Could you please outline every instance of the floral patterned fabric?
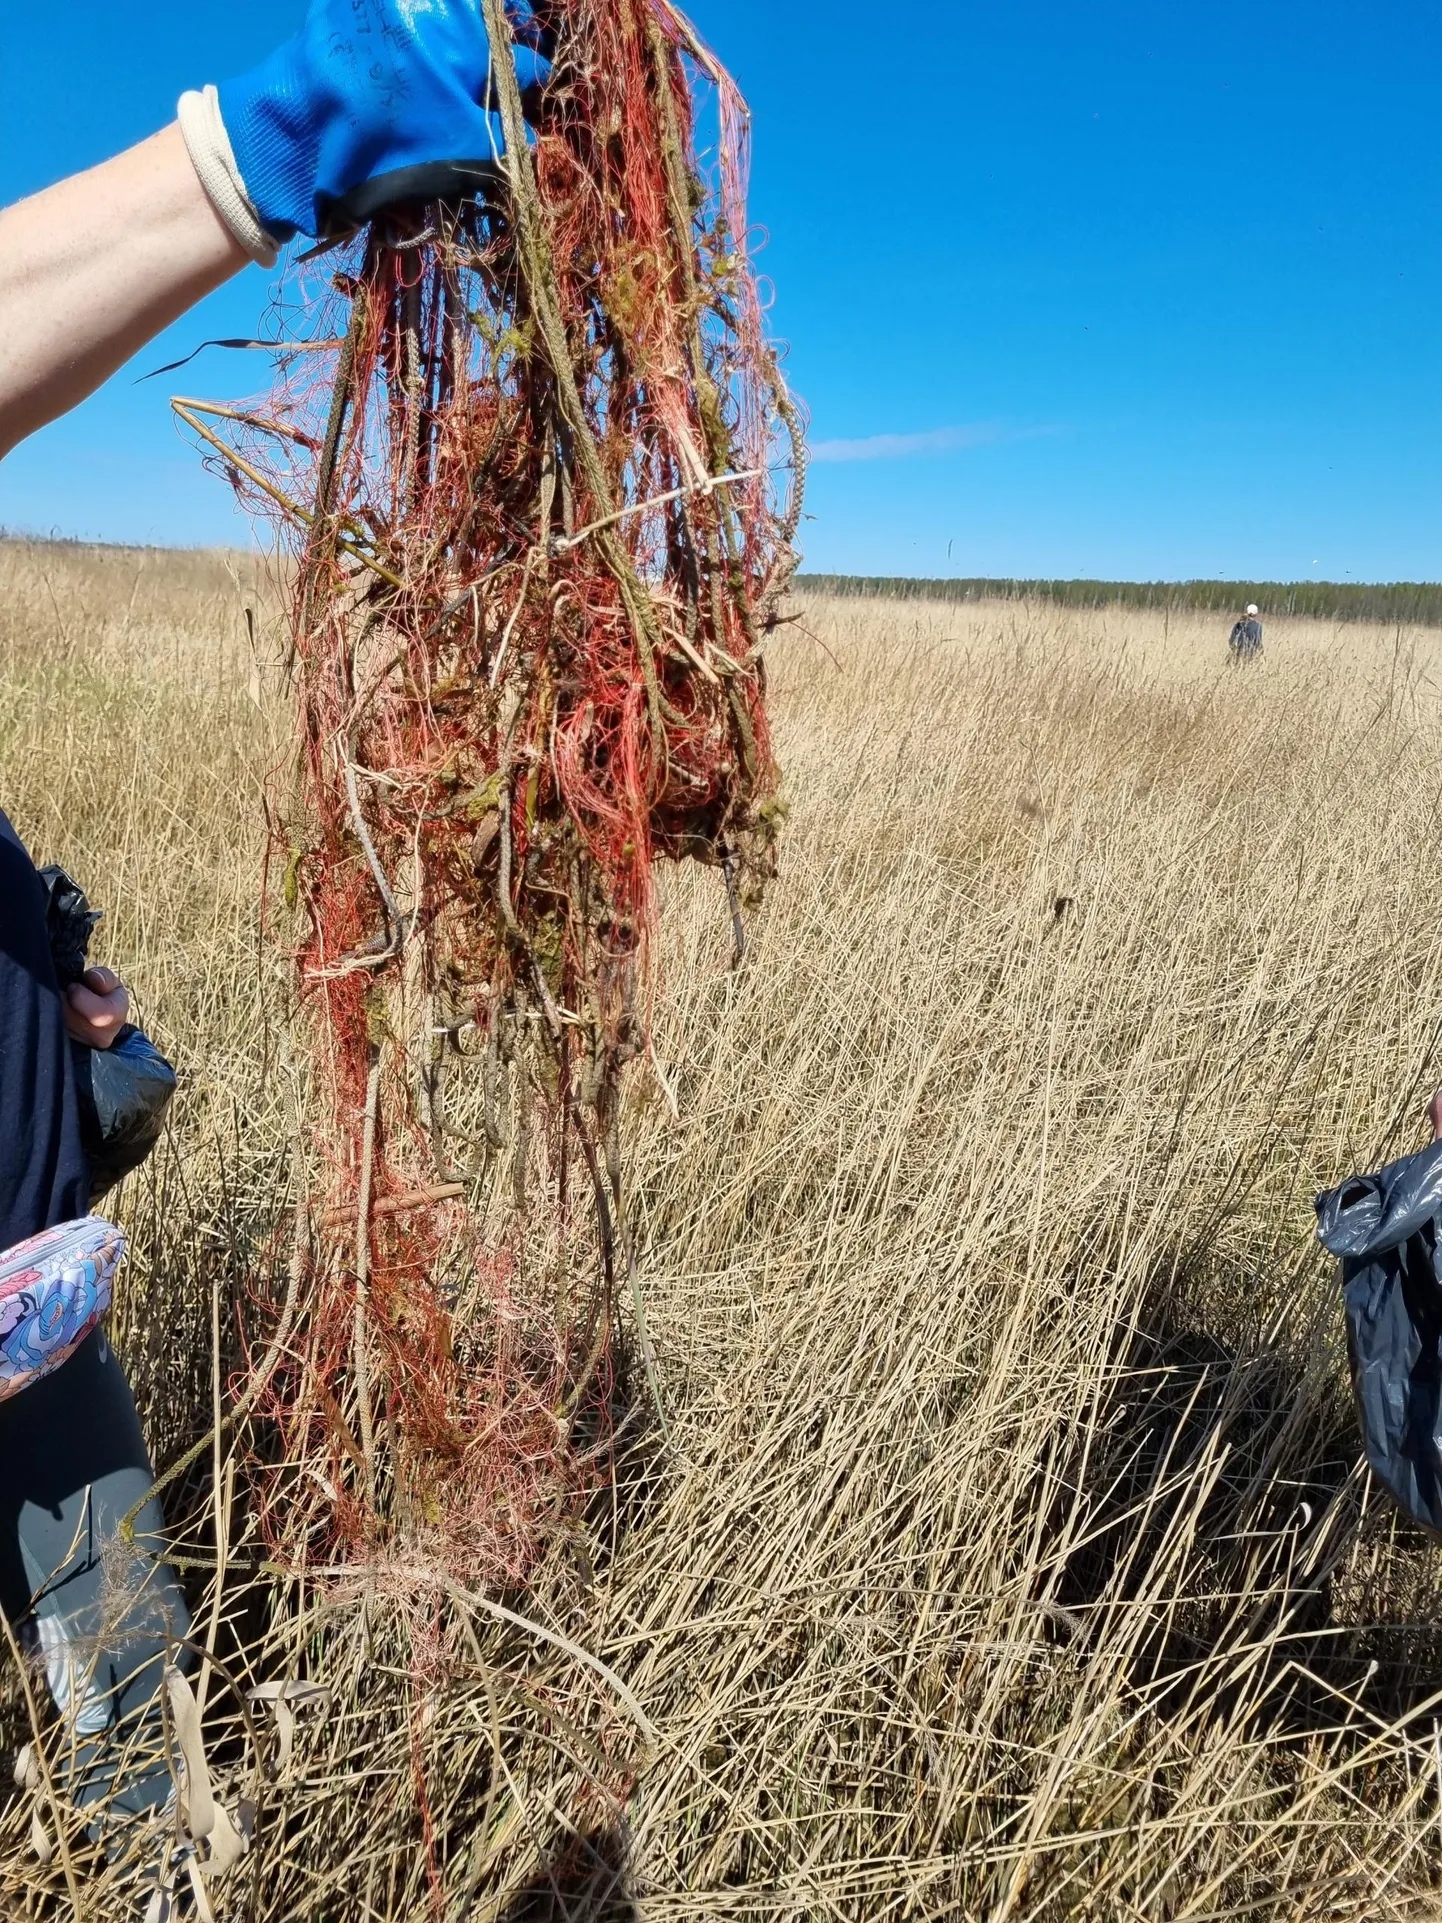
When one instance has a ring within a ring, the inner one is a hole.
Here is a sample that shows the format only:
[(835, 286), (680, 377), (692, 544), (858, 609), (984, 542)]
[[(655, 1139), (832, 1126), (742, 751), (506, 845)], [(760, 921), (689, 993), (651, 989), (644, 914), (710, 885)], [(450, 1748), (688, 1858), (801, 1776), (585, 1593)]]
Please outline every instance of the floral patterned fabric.
[(126, 1249), (122, 1231), (100, 1217), (91, 1216), (52, 1227), (0, 1254), (0, 1401), (11, 1397), (64, 1362), (91, 1331), (110, 1304), (112, 1282)]

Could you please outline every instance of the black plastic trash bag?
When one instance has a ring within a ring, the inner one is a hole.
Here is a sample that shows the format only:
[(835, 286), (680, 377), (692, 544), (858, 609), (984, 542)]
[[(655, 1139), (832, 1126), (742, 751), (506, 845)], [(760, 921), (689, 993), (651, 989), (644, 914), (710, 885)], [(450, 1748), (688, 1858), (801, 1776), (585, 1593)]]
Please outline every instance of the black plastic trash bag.
[(147, 1157), (163, 1130), (165, 1114), (176, 1087), (176, 1074), (170, 1063), (138, 1027), (126, 1023), (107, 1050), (72, 1042), (82, 1139), (89, 1167), (91, 1206)]
[(81, 888), (62, 868), (52, 865), (38, 871), (46, 890), (47, 904), (46, 915), (49, 944), (58, 982), (62, 989), (80, 980), (86, 971), (89, 941), (97, 924), (103, 919), (102, 913), (91, 908)]
[[(90, 1206), (145, 1159), (162, 1132), (165, 1114), (176, 1087), (175, 1070), (138, 1027), (126, 1023), (108, 1049), (94, 1049), (72, 1039), (71, 1048), (78, 1098), (82, 1144), (90, 1168)], [(53, 865), (39, 871), (47, 892), (47, 928), (58, 981), (62, 989), (81, 979), (86, 971), (89, 940), (102, 915), (92, 910), (82, 890), (64, 870)]]
[(1355, 1177), (1317, 1199), (1319, 1240), (1340, 1260), (1351, 1369), (1367, 1461), (1410, 1519), (1442, 1534), (1442, 1206), (1442, 1143), (1435, 1143), (1371, 1176)]

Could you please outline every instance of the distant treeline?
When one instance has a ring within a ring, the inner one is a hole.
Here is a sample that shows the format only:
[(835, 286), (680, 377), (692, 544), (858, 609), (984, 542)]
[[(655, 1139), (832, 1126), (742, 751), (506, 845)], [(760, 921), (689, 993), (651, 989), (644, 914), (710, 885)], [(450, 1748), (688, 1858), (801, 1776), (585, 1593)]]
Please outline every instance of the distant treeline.
[(796, 577), (796, 587), (812, 593), (867, 598), (935, 600), (957, 602), (999, 599), (1039, 599), (1070, 607), (1120, 606), (1233, 613), (1255, 601), (1262, 614), (1442, 626), (1442, 583), (1229, 582), (1210, 580), (1178, 582), (1113, 582), (1090, 580), (930, 579), (803, 574)]

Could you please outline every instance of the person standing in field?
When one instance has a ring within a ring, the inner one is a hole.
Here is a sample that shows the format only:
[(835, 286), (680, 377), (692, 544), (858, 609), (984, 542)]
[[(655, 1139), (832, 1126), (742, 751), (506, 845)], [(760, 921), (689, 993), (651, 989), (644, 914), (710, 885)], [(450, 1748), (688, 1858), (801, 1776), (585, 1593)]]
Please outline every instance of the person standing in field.
[[(494, 186), (504, 143), (490, 88), (492, 52), (480, 0), (312, 0), (296, 35), (249, 75), (181, 97), (176, 122), (124, 154), (0, 212), (0, 455), (83, 400), (149, 340), (253, 260), (268, 266), (291, 237), (338, 238), (393, 205), (465, 200)], [(73, 1799), (108, 1815), (144, 1815), (171, 1796), (171, 1772), (157, 1759), (115, 1779), (119, 1735), (156, 1735), (163, 1666), (189, 1628), (185, 1601), (166, 1557), (151, 1464), (123, 1368), (98, 1327), (53, 1371), (0, 1404), (0, 1604), (16, 1631), (44, 1656), (53, 1697), (69, 1733), (62, 1769)], [(69, 1038), (104, 1048), (127, 1017), (128, 994), (113, 974), (99, 969), (62, 995), (50, 949), (42, 883), (17, 833), (0, 813), (0, 1257), (38, 1233), (87, 1215), (89, 1188)], [(507, 0), (511, 57), (530, 116), (549, 75), (549, 38), (526, 0)], [(134, 1509), (133, 1542), (121, 1543), (120, 1524)]]
[(1229, 649), (1232, 660), (1238, 662), (1254, 660), (1261, 655), (1263, 631), (1257, 604), (1248, 604), (1244, 616), (1235, 623), (1229, 638)]

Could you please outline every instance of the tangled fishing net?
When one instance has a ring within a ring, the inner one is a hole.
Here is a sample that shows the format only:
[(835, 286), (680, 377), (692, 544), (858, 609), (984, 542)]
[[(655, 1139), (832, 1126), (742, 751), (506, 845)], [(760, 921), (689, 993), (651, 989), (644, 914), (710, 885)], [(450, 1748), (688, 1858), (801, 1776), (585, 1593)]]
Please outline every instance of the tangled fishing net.
[[(740, 942), (740, 908), (770, 872), (779, 808), (765, 709), (764, 647), (793, 566), (804, 460), (798, 419), (766, 340), (744, 220), (745, 117), (736, 89), (666, 0), (549, 0), (534, 16), (555, 70), (533, 140), (508, 60), (494, 69), (506, 150), (502, 184), (486, 202), (397, 211), (315, 265), (269, 407), (252, 411), (178, 403), (246, 498), (278, 513), (295, 553), (290, 649), (299, 743), (292, 791), (275, 808), (272, 873), (294, 929), (295, 982), (310, 1042), (311, 1114), (296, 1259), (255, 1384), (280, 1438), (263, 1497), (266, 1536), (287, 1566), (363, 1567), (412, 1599), (456, 1585), (513, 1586), (605, 1465), (616, 1292), (632, 1260), (618, 1128), (623, 1068), (646, 1049), (658, 861), (692, 857), (716, 867)], [(511, 36), (501, 0), (485, 0), (493, 45)]]
[[(222, 1465), (220, 1428), (167, 1471), (167, 1483), (213, 1448), (213, 1531), (196, 1727), (227, 1701), (214, 1753), (246, 1758), (223, 1796), (272, 1845), (251, 1853), (251, 1903), (299, 1915), (364, 1871), (366, 1914), (446, 1913), (450, 1888), (505, 1884), (523, 1781), (572, 1826), (625, 1802), (646, 1717), (621, 1680), (559, 1628), (590, 1584), (584, 1507), (612, 1466), (619, 1297), (632, 1300), (649, 1371), (620, 1140), (623, 1074), (649, 1047), (658, 863), (690, 857), (713, 867), (739, 959), (743, 910), (770, 874), (780, 809), (766, 717), (764, 650), (792, 571), (804, 476), (801, 425), (765, 336), (744, 221), (746, 114), (735, 88), (666, 0), (540, 0), (522, 26), (482, 0), (492, 46), (532, 32), (554, 67), (531, 134), (509, 59), (492, 69), (505, 147), (494, 192), (471, 203), (401, 208), (301, 263), (288, 293), (275, 390), (254, 408), (175, 402), (247, 504), (276, 516), (291, 559), (287, 676), (297, 727), (291, 775), (271, 795), (270, 918), (290, 957), (295, 1219), (249, 1276), (242, 1369), (226, 1417), (240, 1450)], [(310, 1793), (301, 1795), (291, 1758), (297, 1706), (324, 1702), (328, 1719)], [(217, 1871), (186, 1790), (169, 1875)], [(247, 1494), (234, 1505), (266, 1587), (248, 1589), (226, 1535), (237, 1468)], [(548, 1602), (525, 1619), (513, 1607), (546, 1576)], [(549, 1684), (532, 1674), (538, 1648), (554, 1658)], [(364, 1822), (347, 1789), (365, 1780)]]

